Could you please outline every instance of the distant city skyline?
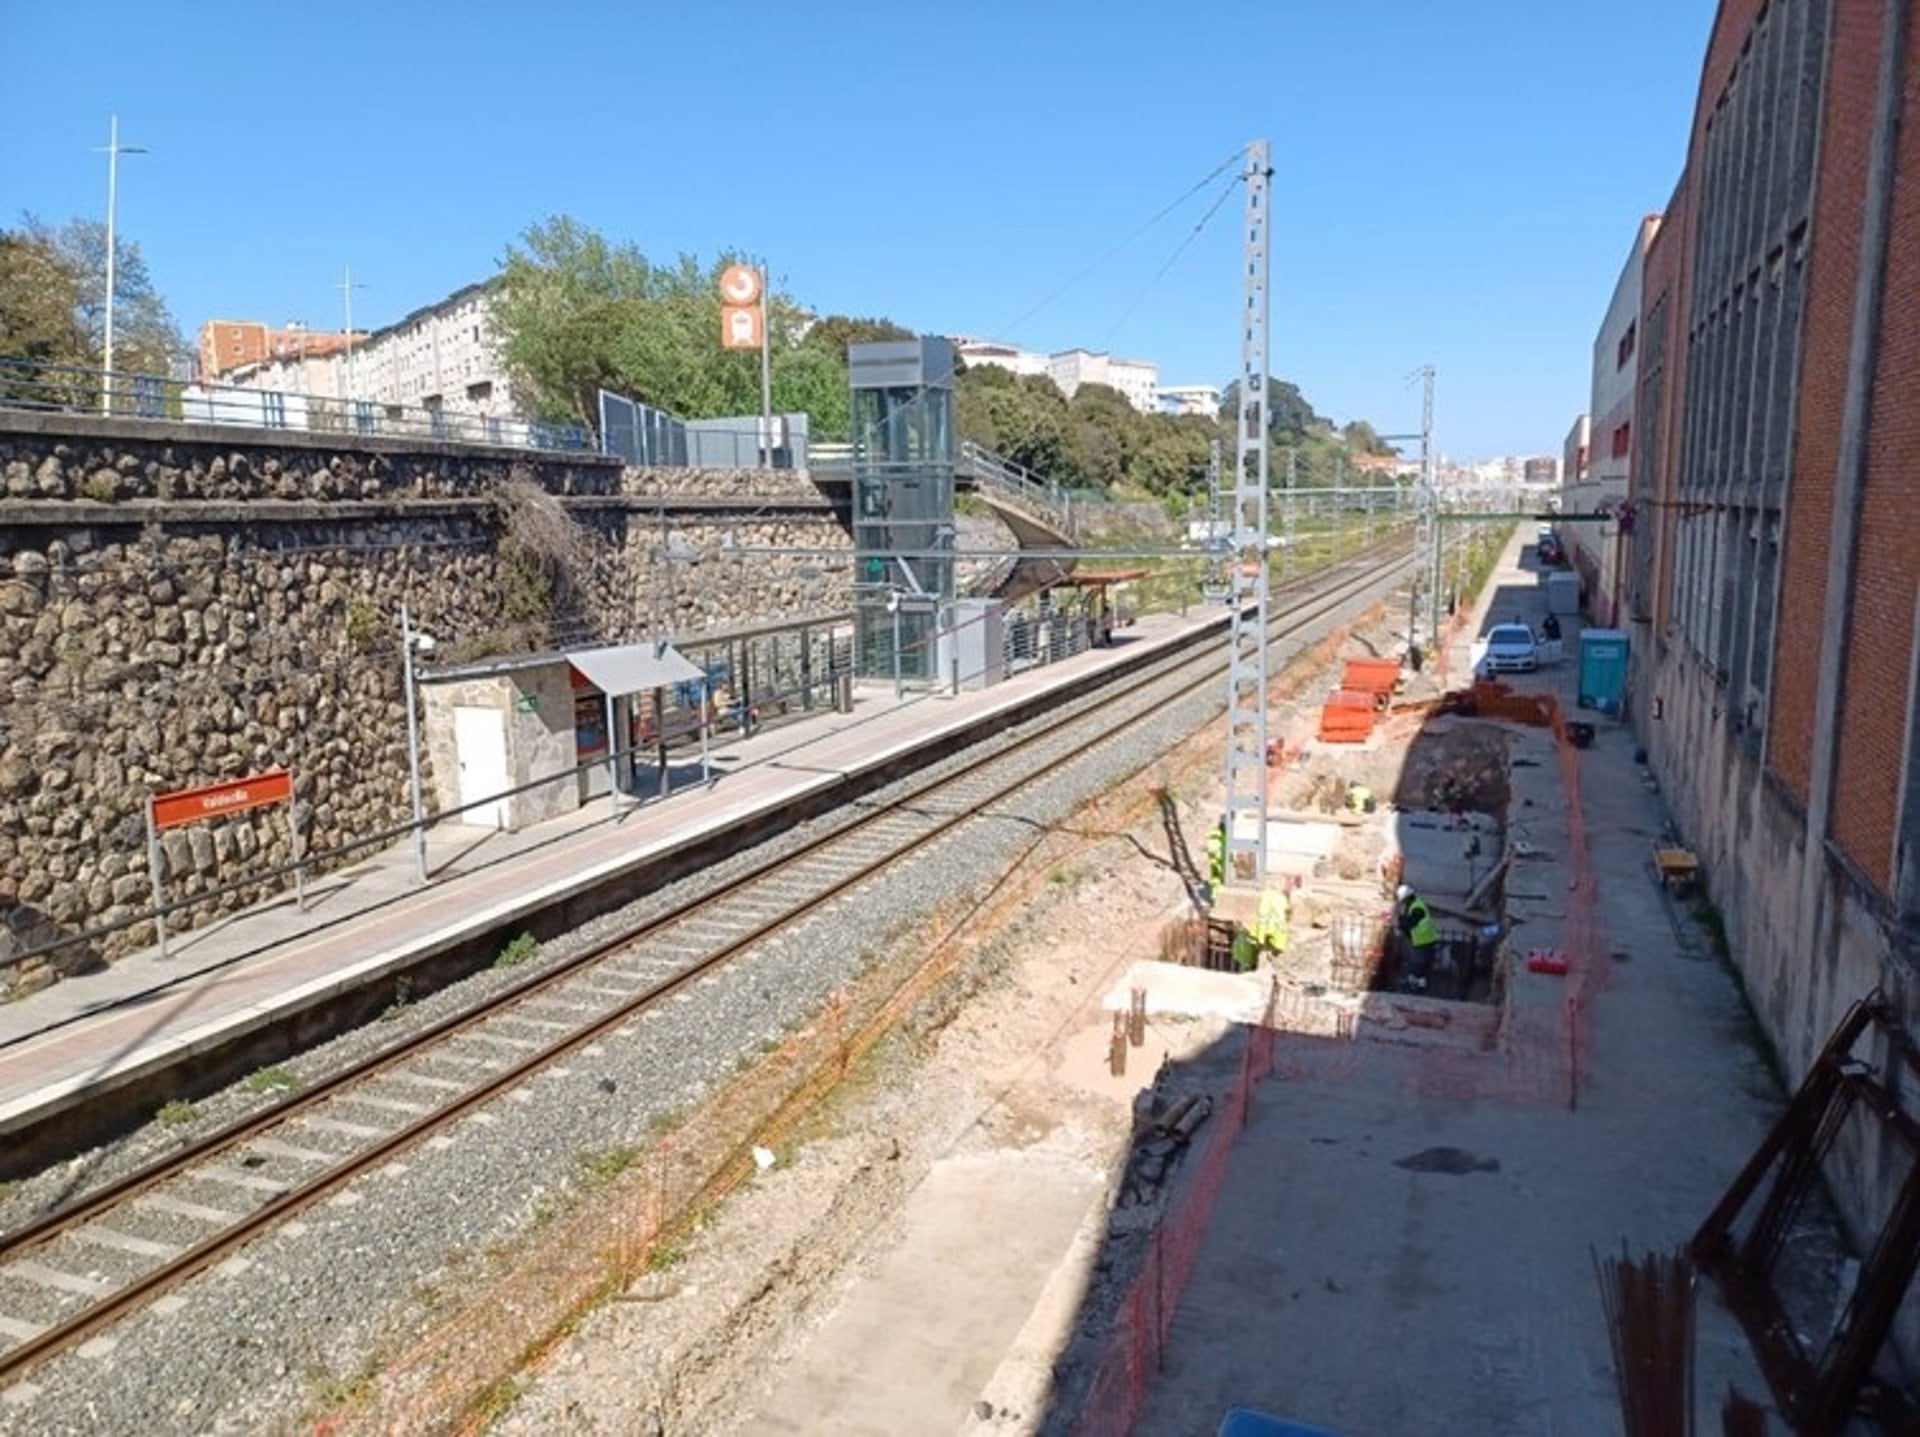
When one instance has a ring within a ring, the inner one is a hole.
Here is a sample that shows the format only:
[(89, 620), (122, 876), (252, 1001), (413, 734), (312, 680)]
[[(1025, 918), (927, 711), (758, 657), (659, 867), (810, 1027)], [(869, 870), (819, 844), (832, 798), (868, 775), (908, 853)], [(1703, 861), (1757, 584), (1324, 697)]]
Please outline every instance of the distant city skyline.
[[(9, 142), (0, 156), (0, 225), (28, 211), (54, 222), (104, 211), (107, 117), (119, 113), (123, 141), (147, 150), (120, 165), (119, 233), (137, 243), (183, 332), (221, 316), (342, 329), (340, 273), (352, 266), (356, 329), (376, 330), (494, 271), (527, 226), (563, 212), (662, 261), (731, 248), (768, 257), (776, 282), (819, 311), (884, 316), (922, 332), (988, 335), (1050, 354), (1075, 347), (1154, 359), (1168, 383), (1224, 385), (1236, 375), (1242, 197), (1227, 171), (1197, 183), (1254, 137), (1274, 140), (1273, 369), (1339, 422), (1362, 417), (1393, 433), (1418, 425), (1417, 366), (1438, 367), (1437, 430), (1450, 453), (1554, 452), (1586, 397), (1588, 351), (1633, 227), (1678, 181), (1711, 0), (1623, 0), (1608, 21), (1634, 36), (1633, 63), (1583, 83), (1591, 14), (1519, 0), (1308, 8), (1230, 4), (1195, 25), (1138, 24), (1083, 4), (885, 13), (846, 4), (679, 10), (616, 26), (596, 7), (562, 0), (534, 21), (483, 5), (467, 24), (353, 0), (257, 26), (240, 6), (212, 4), (192, 22), (118, 0), (92, 10), (18, 0), (7, 11), (14, 75)], [(187, 75), (241, 77), (261, 106), (209, 105)], [(941, 75), (966, 76), (965, 95), (928, 105), (931, 56)]]

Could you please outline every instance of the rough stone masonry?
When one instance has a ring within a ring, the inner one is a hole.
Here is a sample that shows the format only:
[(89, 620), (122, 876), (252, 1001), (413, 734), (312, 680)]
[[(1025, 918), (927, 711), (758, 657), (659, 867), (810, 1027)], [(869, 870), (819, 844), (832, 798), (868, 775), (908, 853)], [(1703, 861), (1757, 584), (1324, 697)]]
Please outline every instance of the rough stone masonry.
[[(282, 766), (292, 769), (309, 849), (320, 852), (405, 821), (409, 810), (399, 604), (441, 641), (436, 659), (460, 659), (635, 641), (662, 626), (672, 634), (845, 609), (852, 566), (808, 557), (729, 556), (729, 550), (850, 549), (843, 518), (804, 473), (637, 471), (601, 456), (512, 453), (397, 439), (363, 441), (64, 415), (0, 414), (0, 991), (12, 994), (151, 942), (144, 809), (147, 796)], [(168, 900), (193, 896), (291, 859), (284, 813), (266, 809), (162, 835)], [(265, 887), (216, 897), (169, 918), (183, 928), (259, 899)], [(120, 922), (132, 925), (24, 962), (22, 954)], [(668, 535), (691, 562), (661, 562)]]

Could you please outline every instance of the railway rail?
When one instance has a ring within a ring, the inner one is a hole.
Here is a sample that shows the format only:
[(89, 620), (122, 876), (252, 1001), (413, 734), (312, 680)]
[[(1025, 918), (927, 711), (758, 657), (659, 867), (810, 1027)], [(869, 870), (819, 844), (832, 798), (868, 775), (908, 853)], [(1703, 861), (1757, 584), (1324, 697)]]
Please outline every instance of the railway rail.
[[(974, 746), (959, 763), (877, 804), (858, 805), (803, 843), (633, 929), (537, 974), (163, 1158), (0, 1238), (0, 1379), (12, 1378), (130, 1314), (314, 1204), (689, 986), (1102, 743), (1117, 730), (1153, 719), (1171, 701), (1218, 680), (1225, 664), (1211, 632), (1104, 687), (1063, 705), (1022, 733), (1003, 733)], [(1384, 559), (1377, 550), (1283, 587), (1272, 623), (1275, 637), (1412, 573), (1412, 556)], [(205, 1228), (205, 1235), (184, 1245), (142, 1234), (147, 1211)]]

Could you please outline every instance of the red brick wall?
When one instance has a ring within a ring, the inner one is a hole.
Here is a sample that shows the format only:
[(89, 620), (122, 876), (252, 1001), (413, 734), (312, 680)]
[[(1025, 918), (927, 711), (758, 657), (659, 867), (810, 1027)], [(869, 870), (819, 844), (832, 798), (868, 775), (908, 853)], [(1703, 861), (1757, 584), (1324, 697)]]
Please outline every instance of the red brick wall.
[(1920, 24), (1909, 23), (1905, 55), (1906, 79), (1880, 321), (1859, 544), (1852, 580), (1852, 616), (1845, 661), (1832, 834), (1837, 844), (1886, 894), (1892, 892), (1900, 777), (1911, 723), (1908, 700), (1916, 585), (1920, 585), (1920, 356)]
[(267, 333), (264, 324), (257, 321), (216, 321), (204, 322), (200, 336), (200, 354), (203, 379), (211, 380), (241, 365), (258, 363), (267, 357)]
[[(1768, 733), (1768, 764), (1803, 803), (1809, 797), (1820, 648), (1829, 557), (1831, 516), (1845, 398), (1862, 214), (1876, 91), (1882, 21), (1880, 6), (1842, 1), (1834, 5), (1814, 199), (1795, 444), (1789, 479), (1773, 685)], [(1885, 779), (1892, 788), (1897, 767)]]

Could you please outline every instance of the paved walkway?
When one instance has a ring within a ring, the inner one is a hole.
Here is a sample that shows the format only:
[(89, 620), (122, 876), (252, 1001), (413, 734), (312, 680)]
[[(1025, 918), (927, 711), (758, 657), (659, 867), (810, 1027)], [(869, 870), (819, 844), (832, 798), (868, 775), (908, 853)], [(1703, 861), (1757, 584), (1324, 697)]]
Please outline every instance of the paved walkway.
[[(1374, 1041), (1346, 1043), (1282, 1036), (1276, 1076), (1259, 1087), (1138, 1433), (1208, 1432), (1236, 1404), (1347, 1433), (1613, 1433), (1621, 1429), (1609, 1341), (1594, 1272), (1593, 1255), (1675, 1248), (1688, 1238), (1766, 1130), (1781, 1101), (1747, 1029), (1733, 980), (1718, 964), (1683, 955), (1668, 901), (1651, 877), (1651, 848), (1665, 814), (1642, 780), (1628, 730), (1585, 712), (1599, 727), (1594, 747), (1578, 754), (1581, 799), (1600, 918), (1592, 970), (1562, 977), (1516, 972), (1506, 1042), (1495, 1054), (1449, 1053)], [(1514, 870), (1515, 947), (1563, 945), (1569, 825), (1560, 771), (1549, 743), (1522, 734), (1514, 756), (1512, 825), (1551, 859)], [(1700, 1431), (1715, 1430), (1729, 1382), (1756, 1400), (1768, 1394), (1736, 1325), (1702, 1287), (1696, 1365)], [(1511, 544), (1475, 618), (1545, 615), (1527, 531)], [(1515, 686), (1553, 690), (1572, 717), (1579, 622), (1566, 621), (1567, 663)], [(1455, 676), (1470, 665), (1463, 643), (1449, 657)], [(1569, 1022), (1568, 993), (1585, 993), (1583, 1010)]]
[(694, 782), (664, 798), (613, 807), (604, 795), (572, 814), (509, 834), (446, 823), (428, 831), (428, 885), (415, 883), (410, 842), (309, 884), (304, 911), (292, 894), (172, 940), (167, 959), (150, 949), (0, 1006), (0, 1136), (64, 1109), (97, 1087), (131, 1081), (353, 985), (364, 984), (566, 895), (579, 892), (750, 815), (813, 793), (1099, 669), (1128, 661), (1206, 625), (1225, 622), (1220, 611), (1195, 609), (1189, 616), (1153, 616), (1120, 633), (1114, 646), (1023, 672), (989, 690), (896, 699), (886, 686), (858, 692), (852, 714), (820, 712), (717, 748), (713, 785)]

